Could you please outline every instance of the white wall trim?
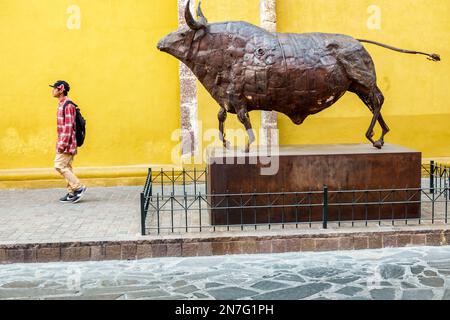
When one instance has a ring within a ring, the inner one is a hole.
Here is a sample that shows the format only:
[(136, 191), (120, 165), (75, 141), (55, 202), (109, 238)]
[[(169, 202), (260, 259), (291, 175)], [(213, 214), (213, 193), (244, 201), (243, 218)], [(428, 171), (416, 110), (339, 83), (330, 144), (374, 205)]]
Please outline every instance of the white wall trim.
[[(279, 141), (277, 119), (277, 114), (274, 110), (273, 112), (261, 112), (261, 132), (260, 143), (261, 145), (274, 146), (279, 145)], [(277, 32), (276, 0), (260, 0), (260, 25), (264, 28), (270, 32)]]

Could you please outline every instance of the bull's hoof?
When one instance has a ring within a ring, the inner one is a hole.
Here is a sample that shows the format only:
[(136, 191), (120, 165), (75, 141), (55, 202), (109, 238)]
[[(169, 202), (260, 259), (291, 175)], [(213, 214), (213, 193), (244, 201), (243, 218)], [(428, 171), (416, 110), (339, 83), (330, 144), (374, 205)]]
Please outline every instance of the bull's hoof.
[(373, 146), (378, 149), (382, 149), (384, 143), (380, 141), (375, 141), (377, 142), (374, 142)]

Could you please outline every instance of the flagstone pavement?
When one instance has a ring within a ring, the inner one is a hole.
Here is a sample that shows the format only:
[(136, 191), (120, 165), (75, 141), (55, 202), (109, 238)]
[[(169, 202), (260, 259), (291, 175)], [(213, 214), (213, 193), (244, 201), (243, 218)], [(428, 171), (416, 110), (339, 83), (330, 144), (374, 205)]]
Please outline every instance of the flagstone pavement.
[(57, 200), (66, 194), (65, 189), (13, 190), (0, 190), (0, 244), (36, 243), (47, 242), (67, 242), (121, 240), (135, 239), (140, 233), (140, 193), (143, 187), (112, 187), (110, 188), (89, 188), (83, 200), (76, 204), (62, 204)]
[(216, 300), (277, 300), (322, 299), (392, 300), (396, 299), (411, 300), (450, 300), (450, 247), (412, 247), (407, 248), (317, 253), (295, 253), (179, 258), (158, 258), (143, 260), (64, 263), (28, 264), (0, 265), (0, 299), (113, 299)]

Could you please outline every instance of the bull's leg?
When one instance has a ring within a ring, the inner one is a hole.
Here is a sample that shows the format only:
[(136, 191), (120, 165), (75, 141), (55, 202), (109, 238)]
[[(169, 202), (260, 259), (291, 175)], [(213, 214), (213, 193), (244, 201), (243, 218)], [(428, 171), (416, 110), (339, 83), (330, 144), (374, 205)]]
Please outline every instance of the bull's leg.
[[(390, 131), (384, 120), (381, 114), (381, 108), (384, 102), (384, 98), (381, 92), (377, 86), (372, 91), (368, 93), (364, 90), (359, 89), (354, 91), (366, 105), (370, 110), (373, 114), (372, 120), (368, 130), (366, 134), (367, 139), (372, 142), (373, 146), (379, 149), (381, 149), (384, 144), (384, 136)], [(378, 121), (382, 129), (382, 134), (379, 140), (375, 141), (373, 139), (374, 133), (373, 129), (377, 121)]]
[(380, 150), (384, 144), (384, 136), (390, 131), (381, 115), (381, 109), (384, 102), (384, 97), (379, 88), (375, 87), (373, 91), (370, 93), (368, 102), (372, 109), (374, 115), (370, 126), (366, 135), (367, 137), (371, 132), (373, 137), (373, 128), (376, 122), (379, 122), (382, 129), (382, 134), (379, 140), (374, 142), (371, 138), (371, 136), (369, 140), (374, 144), (372, 145)]
[(221, 108), (218, 114), (219, 126), (220, 136), (219, 136), (221, 141), (223, 142), (223, 146), (227, 149), (230, 149), (231, 146), (229, 142), (225, 138), (226, 136), (224, 132), (224, 124), (227, 118), (227, 112), (225, 108)]
[(238, 118), (241, 123), (244, 124), (247, 133), (249, 137), (248, 143), (246, 145), (245, 152), (247, 152), (248, 153), (250, 149), (250, 145), (256, 140), (255, 137), (247, 110), (243, 108), (237, 113)]
[[(378, 121), (382, 129), (382, 134), (379, 140), (375, 142), (376, 144), (381, 146), (381, 148), (384, 144), (384, 137), (390, 130), (386, 123), (385, 122), (380, 112), (378, 119)], [(377, 86), (375, 93), (375, 95), (378, 100), (380, 108), (380, 111), (384, 103), (384, 97), (382, 93), (378, 87)]]
[(375, 125), (378, 120), (378, 118), (380, 114), (380, 110), (381, 109), (378, 108), (374, 109), (373, 117), (370, 125), (366, 133), (366, 137), (371, 143), (372, 141), (373, 146), (379, 149), (382, 147), (378, 140), (376, 143), (373, 139), (374, 132), (373, 131)]
[(382, 135), (380, 139), (379, 140), (382, 146), (384, 145), (384, 137), (390, 130), (386, 123), (385, 122), (381, 114), (380, 114), (378, 119), (379, 123), (382, 128)]
[(374, 142), (371, 140), (375, 148), (381, 149), (384, 144), (384, 136), (390, 131), (384, 120), (381, 114), (381, 109), (384, 103), (384, 97), (379, 88), (376, 86), (369, 96), (368, 102), (373, 111), (374, 116), (372, 122), (373, 126), (369, 128), (373, 131), (373, 127), (375, 124), (373, 121), (378, 121), (382, 129), (382, 134), (379, 140)]

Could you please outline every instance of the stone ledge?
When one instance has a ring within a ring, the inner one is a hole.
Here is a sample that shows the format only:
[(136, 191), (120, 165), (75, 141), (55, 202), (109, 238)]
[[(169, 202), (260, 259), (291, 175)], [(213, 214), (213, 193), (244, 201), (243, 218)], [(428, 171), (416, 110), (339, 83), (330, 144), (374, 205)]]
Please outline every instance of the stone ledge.
[(183, 257), (240, 254), (271, 253), (321, 251), (356, 250), (419, 246), (441, 246), (450, 245), (450, 226), (434, 226), (429, 228), (420, 228), (376, 230), (323, 230), (303, 232), (293, 232), (273, 233), (267, 232), (244, 234), (224, 235), (220, 234), (184, 237), (144, 237), (121, 241), (96, 241), (53, 243), (5, 244), (0, 244), (0, 264), (19, 263), (31, 263), (69, 261), (131, 260), (161, 257)]

